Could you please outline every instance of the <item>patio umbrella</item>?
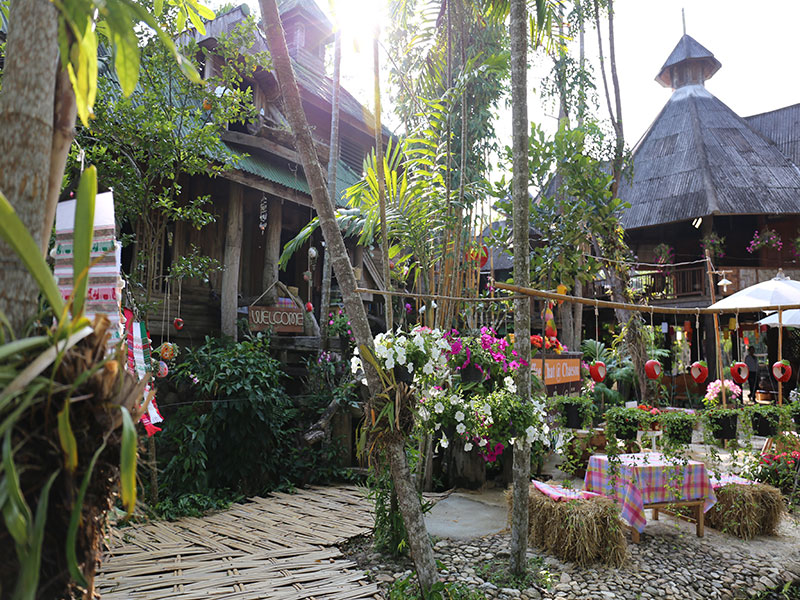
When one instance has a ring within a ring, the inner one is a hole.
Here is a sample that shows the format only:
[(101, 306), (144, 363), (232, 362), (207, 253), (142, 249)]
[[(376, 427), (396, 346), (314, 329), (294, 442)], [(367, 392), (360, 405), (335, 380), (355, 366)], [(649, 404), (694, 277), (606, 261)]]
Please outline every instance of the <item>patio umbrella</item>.
[[(735, 311), (744, 310), (756, 311), (768, 307), (772, 308), (776, 306), (800, 304), (800, 282), (789, 279), (780, 268), (775, 277), (769, 280), (748, 287), (712, 304), (709, 308)], [(781, 309), (774, 316), (776, 320), (776, 324), (779, 328), (778, 351), (778, 360), (782, 360), (782, 334), (785, 314)], [(782, 382), (778, 381), (778, 402), (782, 405)]]
[[(800, 327), (800, 309), (792, 309), (790, 310), (783, 311), (782, 318), (782, 326), (787, 327)], [(771, 327), (779, 327), (779, 314), (776, 312), (758, 321), (758, 324), (763, 325), (767, 325)]]

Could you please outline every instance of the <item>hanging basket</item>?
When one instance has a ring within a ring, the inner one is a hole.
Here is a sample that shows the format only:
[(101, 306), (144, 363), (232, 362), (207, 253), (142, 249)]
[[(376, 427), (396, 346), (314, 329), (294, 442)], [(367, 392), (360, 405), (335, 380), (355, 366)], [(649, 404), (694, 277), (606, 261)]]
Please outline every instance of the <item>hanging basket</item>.
[(394, 370), (395, 380), (399, 383), (404, 383), (410, 385), (413, 381), (413, 374), (404, 366), (396, 365), (393, 370)]
[(460, 374), (462, 382), (468, 383), (469, 382), (481, 382), (484, 378), (484, 373), (473, 363), (467, 364), (467, 366), (460, 370)]
[(567, 428), (574, 429), (582, 429), (582, 420), (581, 416), (580, 405), (576, 403), (565, 403), (563, 406), (564, 415)]
[(759, 436), (768, 437), (774, 436), (777, 432), (777, 426), (775, 422), (767, 417), (757, 413), (752, 414), (752, 424), (754, 433)]
[(724, 440), (732, 440), (737, 438), (737, 425), (738, 415), (734, 414), (728, 414), (724, 415), (712, 416), (708, 418), (709, 426), (713, 436), (717, 439)]

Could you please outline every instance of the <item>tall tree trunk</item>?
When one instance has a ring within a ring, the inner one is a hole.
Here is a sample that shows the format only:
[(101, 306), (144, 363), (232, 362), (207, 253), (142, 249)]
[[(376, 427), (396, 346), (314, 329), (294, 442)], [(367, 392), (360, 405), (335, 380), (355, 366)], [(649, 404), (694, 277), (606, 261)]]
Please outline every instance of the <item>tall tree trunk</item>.
[[(378, 31), (376, 27), (373, 43), (374, 57), (374, 90), (375, 112), (376, 175), (378, 186), (378, 193), (381, 233), (381, 251), (382, 273), (386, 291), (391, 291), (391, 279), (388, 250), (388, 232), (386, 216), (386, 201), (385, 178), (383, 144), (381, 118), (381, 101), (379, 67), (379, 48)], [(393, 330), (393, 312), (391, 295), (385, 295), (386, 328), (389, 333)]]
[[(335, 33), (334, 50), (333, 77), (331, 124), (328, 170), (328, 190), (329, 196), (335, 203), (337, 199), (336, 195), (337, 189), (337, 172), (339, 156), (340, 92), (341, 38), (341, 30)], [(328, 320), (327, 315), (330, 310), (330, 296), (332, 281), (332, 266), (328, 249), (326, 247), (323, 260), (323, 273), (321, 297), (321, 335), (323, 340), (327, 339)]]
[[(513, 174), (512, 185), (513, 221), (514, 279), (517, 285), (530, 287), (529, 220), (528, 169), (528, 135), (526, 79), (527, 61), (527, 12), (525, 0), (511, 0), (510, 13), (512, 125), (512, 145)], [(517, 439), (513, 455), (513, 504), (510, 558), (510, 570), (516, 575), (524, 574), (526, 567), (530, 465), (530, 447), (524, 435)], [(518, 392), (523, 402), (531, 402), (530, 298), (524, 297), (514, 300), (514, 316), (515, 348), (523, 365), (516, 371)]]
[[(267, 41), (272, 57), (274, 68), (284, 99), (287, 119), (291, 125), (325, 241), (331, 253), (333, 268), (341, 290), (356, 342), (372, 349), (372, 338), (362, 300), (356, 292), (356, 282), (341, 233), (335, 218), (335, 212), (326, 188), (323, 173), (316, 153), (287, 49), (286, 42), (275, 0), (260, 0)], [(421, 507), (407, 465), (403, 440), (398, 438), (387, 442), (386, 449), (390, 459), (391, 470), (421, 589), (426, 595), (437, 579), (436, 566), (432, 548), (426, 531)], [(365, 370), (370, 390), (373, 396), (381, 391), (381, 382), (365, 360)]]
[(242, 246), (243, 212), (242, 201), (242, 188), (240, 184), (230, 181), (230, 189), (227, 216), (227, 225), (224, 249), (224, 267), (222, 275), (221, 306), (221, 328), (222, 334), (237, 339), (238, 296), (240, 262)]
[[(48, 236), (52, 222), (45, 224), (53, 137), (54, 101), (58, 61), (57, 10), (49, 0), (11, 0), (9, 21), (13, 24), (8, 31), (2, 90), (0, 94), (0, 190), (8, 199), (38, 245), (46, 250), (45, 230)], [(25, 323), (37, 310), (38, 287), (22, 263), (5, 243), (0, 242), (0, 311), (7, 316), (14, 330), (20, 333)]]
[(279, 263), (281, 244), (282, 216), (282, 201), (275, 197), (268, 197), (267, 225), (266, 230), (264, 271), (262, 281), (265, 292), (265, 300), (269, 306), (277, 303), (278, 292), (277, 283), (279, 279)]

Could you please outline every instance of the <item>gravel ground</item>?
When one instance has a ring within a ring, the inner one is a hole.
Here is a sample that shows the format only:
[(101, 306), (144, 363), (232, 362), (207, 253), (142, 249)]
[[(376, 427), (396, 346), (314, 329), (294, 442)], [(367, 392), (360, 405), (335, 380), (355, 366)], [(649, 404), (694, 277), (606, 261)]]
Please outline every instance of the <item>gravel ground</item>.
[[(508, 559), (509, 535), (507, 531), (473, 540), (438, 540), (434, 546), (437, 560), (443, 563), (442, 576), (451, 581), (461, 581), (485, 593), (487, 598), (552, 599), (556, 600), (655, 599), (673, 600), (746, 598), (785, 582), (800, 579), (800, 526), (794, 517), (786, 517), (778, 536), (771, 538), (762, 537), (746, 542), (706, 528), (705, 538), (696, 538), (693, 525), (661, 515), (661, 521), (649, 521), (640, 545), (629, 543), (630, 559), (626, 565), (618, 569), (602, 567), (581, 568), (544, 555), (545, 568), (550, 574), (549, 587), (532, 587), (525, 590), (500, 589), (476, 575), (476, 566), (483, 561)], [(410, 575), (412, 566), (409, 560), (392, 561), (370, 550), (370, 540), (363, 539), (343, 549), (386, 590), (392, 582)], [(529, 556), (541, 555), (534, 549), (529, 549)]]

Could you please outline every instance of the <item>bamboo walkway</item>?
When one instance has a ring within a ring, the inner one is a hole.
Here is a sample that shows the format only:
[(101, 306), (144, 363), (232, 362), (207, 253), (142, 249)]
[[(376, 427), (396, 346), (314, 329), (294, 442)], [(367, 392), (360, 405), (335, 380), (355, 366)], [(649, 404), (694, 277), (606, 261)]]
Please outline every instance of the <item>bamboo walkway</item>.
[(96, 579), (96, 587), (103, 600), (165, 599), (188, 600), (278, 600), (303, 599), (354, 600), (380, 598), (377, 585), (367, 581), (366, 574), (341, 554), (335, 545), (372, 529), (371, 504), (355, 486), (312, 487), (293, 494), (275, 493), (265, 498), (253, 498), (228, 510), (203, 518), (188, 518), (173, 523), (158, 522), (117, 530)]

